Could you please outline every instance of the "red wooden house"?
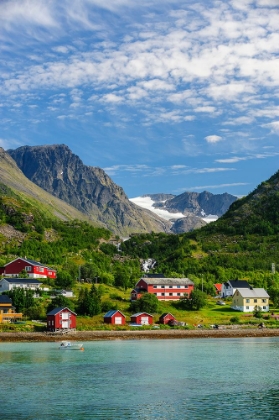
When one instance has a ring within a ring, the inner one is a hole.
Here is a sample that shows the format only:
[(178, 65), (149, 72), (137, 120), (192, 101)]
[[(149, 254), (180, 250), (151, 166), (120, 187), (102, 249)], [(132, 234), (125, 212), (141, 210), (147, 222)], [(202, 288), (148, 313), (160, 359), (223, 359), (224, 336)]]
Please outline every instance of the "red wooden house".
[(131, 323), (141, 325), (152, 325), (153, 323), (153, 316), (145, 312), (140, 312), (142, 313), (137, 313), (131, 316)]
[(104, 316), (104, 323), (115, 325), (125, 325), (126, 321), (126, 317), (125, 316), (121, 311), (117, 310), (109, 310)]
[(159, 300), (172, 301), (178, 300), (183, 297), (189, 297), (194, 288), (194, 283), (190, 279), (186, 278), (176, 278), (154, 277), (144, 277), (140, 279), (131, 293), (131, 300), (136, 300), (140, 298), (144, 292), (155, 294)]
[(59, 307), (61, 308), (56, 308), (51, 311), (47, 313), (47, 331), (51, 331), (53, 332), (57, 331), (74, 330), (76, 329), (76, 315), (73, 311), (66, 307)]
[(160, 316), (159, 321), (159, 323), (162, 324), (169, 324), (170, 321), (176, 321), (175, 317), (170, 313), (164, 313)]
[(27, 271), (28, 277), (33, 278), (47, 278), (56, 279), (56, 270), (48, 267), (47, 266), (33, 260), (28, 259), (19, 257), (12, 261), (8, 263), (3, 267), (0, 268), (0, 274), (1, 274), (7, 277), (15, 277), (19, 276), (22, 271)]

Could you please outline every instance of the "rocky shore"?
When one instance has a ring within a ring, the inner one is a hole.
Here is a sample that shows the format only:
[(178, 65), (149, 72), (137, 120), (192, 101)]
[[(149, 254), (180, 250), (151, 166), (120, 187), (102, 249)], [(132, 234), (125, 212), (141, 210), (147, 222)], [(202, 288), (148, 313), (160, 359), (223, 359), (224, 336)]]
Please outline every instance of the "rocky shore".
[(279, 336), (279, 328), (265, 328), (261, 329), (251, 328), (243, 328), (227, 329), (211, 330), (207, 329), (185, 330), (136, 330), (114, 331), (77, 331), (72, 333), (64, 334), (37, 333), (35, 332), (4, 332), (0, 333), (0, 342), (52, 342), (64, 340), (80, 341), (115, 340), (126, 340), (149, 339), (176, 339), (199, 338), (222, 338), (261, 337), (275, 337)]

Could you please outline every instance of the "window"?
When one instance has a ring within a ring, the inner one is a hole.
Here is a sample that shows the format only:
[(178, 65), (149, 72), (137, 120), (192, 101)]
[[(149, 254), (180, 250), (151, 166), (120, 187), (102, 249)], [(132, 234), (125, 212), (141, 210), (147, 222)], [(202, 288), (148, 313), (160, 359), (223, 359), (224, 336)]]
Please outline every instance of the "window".
[(177, 295), (178, 296), (180, 296), (182, 294), (178, 292)]
[(266, 299), (262, 299), (262, 302), (265, 303), (266, 303)]
[(263, 306), (264, 311), (266, 308), (267, 310), (266, 306)]
[(169, 293), (169, 296), (172, 296), (173, 294), (174, 293)]
[(249, 310), (249, 306), (246, 306), (246, 309)]
[(157, 288), (157, 285), (152, 286), (155, 288), (153, 289)]
[(185, 285), (184, 288), (187, 289), (190, 287), (187, 285)]
[(31, 272), (32, 268), (31, 266), (26, 266), (25, 269), (26, 272)]
[(44, 268), (43, 267), (39, 267), (38, 270), (40, 272), (44, 272)]
[(254, 303), (257, 303), (257, 299), (254, 299)]
[(169, 288), (173, 288), (172, 284), (171, 286), (170, 284)]
[(165, 296), (165, 293), (160, 294), (163, 296)]
[(177, 288), (180, 288), (180, 285), (177, 285)]
[(156, 296), (157, 296), (157, 293), (152, 293)]
[(246, 299), (246, 303), (250, 303), (250, 299)]

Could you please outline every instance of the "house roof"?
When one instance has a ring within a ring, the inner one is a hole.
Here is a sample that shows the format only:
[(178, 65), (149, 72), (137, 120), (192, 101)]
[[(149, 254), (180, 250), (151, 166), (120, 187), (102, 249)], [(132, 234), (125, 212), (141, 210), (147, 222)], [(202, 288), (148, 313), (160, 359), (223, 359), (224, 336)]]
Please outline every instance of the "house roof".
[(126, 317), (121, 311), (117, 310), (111, 310), (107, 312), (104, 316), (104, 318), (109, 318), (116, 314), (116, 313), (120, 313), (122, 316), (126, 318)]
[(265, 289), (261, 288), (241, 288), (239, 291), (237, 288), (237, 290), (243, 298), (269, 298), (269, 296)]
[(145, 312), (141, 312), (131, 315), (131, 319), (132, 317), (136, 317), (142, 315), (147, 315), (151, 317), (154, 317), (150, 314)]
[(35, 279), (29, 278), (18, 278), (6, 277), (1, 280), (5, 280), (10, 283), (19, 284), (33, 284), (40, 285), (43, 283)]
[(47, 315), (55, 315), (61, 312), (66, 309), (75, 315), (76, 315), (76, 313), (68, 308), (69, 307), (59, 307), (55, 308), (47, 313)]
[(12, 304), (12, 300), (9, 296), (5, 295), (0, 295), (0, 304), (5, 304), (7, 303)]
[(29, 259), (21, 257), (19, 257), (6, 264), (3, 266), (5, 267), (9, 265), (15, 261), (19, 260), (19, 259), (26, 262), (31, 265), (34, 266), (38, 266), (50, 269), (54, 271), (57, 271), (43, 264), (41, 264), (41, 263), (34, 260)]
[(149, 278), (144, 277), (140, 279), (144, 281), (148, 284), (150, 285), (154, 284), (155, 285), (194, 285), (194, 284), (190, 279), (186, 278), (153, 278), (155, 277)]
[(230, 286), (235, 289), (244, 288), (249, 288), (251, 287), (249, 283), (247, 281), (243, 280), (230, 280), (225, 283), (226, 284), (232, 285)]
[(221, 283), (218, 283), (214, 284), (215, 287), (218, 292), (221, 292), (222, 286), (222, 284)]
[(161, 273), (155, 273), (157, 274), (153, 273), (154, 274), (150, 273), (146, 273), (145, 275), (144, 273), (144, 277), (149, 278), (164, 278), (165, 276)]

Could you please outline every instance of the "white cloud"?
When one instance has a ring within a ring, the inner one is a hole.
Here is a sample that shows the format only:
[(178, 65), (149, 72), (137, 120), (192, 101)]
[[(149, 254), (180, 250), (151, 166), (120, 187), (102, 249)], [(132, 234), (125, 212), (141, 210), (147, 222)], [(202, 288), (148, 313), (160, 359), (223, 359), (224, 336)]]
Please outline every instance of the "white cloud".
[(206, 136), (205, 139), (208, 143), (213, 144), (220, 142), (222, 139), (222, 137), (217, 135), (209, 135), (211, 136)]

